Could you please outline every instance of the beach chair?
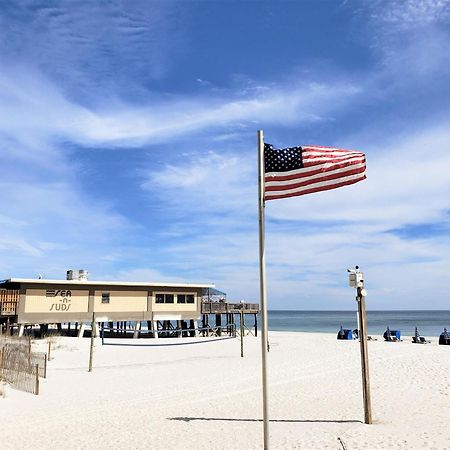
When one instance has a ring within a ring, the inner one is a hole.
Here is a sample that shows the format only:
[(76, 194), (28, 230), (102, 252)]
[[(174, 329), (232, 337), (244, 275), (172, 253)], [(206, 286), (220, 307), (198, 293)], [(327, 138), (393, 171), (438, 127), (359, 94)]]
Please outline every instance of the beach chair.
[(343, 329), (342, 325), (337, 335), (337, 339), (340, 340), (352, 340), (353, 338), (352, 330), (347, 329)]
[(439, 338), (439, 345), (450, 345), (450, 337), (448, 333), (446, 328), (444, 328), (443, 333), (442, 332)]
[(425, 344), (430, 342), (432, 341), (427, 341), (425, 337), (419, 335), (418, 329), (419, 328), (415, 327), (415, 333), (413, 337), (412, 338), (412, 342), (414, 343), (421, 344)]
[(387, 329), (384, 333), (383, 336), (386, 342), (400, 342), (401, 340), (401, 334), (400, 330), (390, 330), (388, 326)]

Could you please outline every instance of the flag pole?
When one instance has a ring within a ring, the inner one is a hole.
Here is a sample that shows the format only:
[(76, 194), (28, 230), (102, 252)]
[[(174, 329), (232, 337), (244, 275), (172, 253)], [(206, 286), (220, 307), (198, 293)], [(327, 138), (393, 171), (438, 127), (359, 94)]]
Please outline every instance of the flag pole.
[(259, 229), (259, 261), (260, 283), (260, 301), (262, 321), (261, 330), (262, 377), (263, 411), (264, 450), (269, 450), (269, 423), (268, 400), (267, 365), (267, 355), (269, 350), (268, 335), (267, 309), (266, 300), (266, 281), (265, 258), (265, 247), (264, 243), (265, 237), (265, 223), (264, 212), (265, 204), (264, 200), (265, 180), (264, 157), (264, 139), (262, 130), (258, 130), (258, 193)]

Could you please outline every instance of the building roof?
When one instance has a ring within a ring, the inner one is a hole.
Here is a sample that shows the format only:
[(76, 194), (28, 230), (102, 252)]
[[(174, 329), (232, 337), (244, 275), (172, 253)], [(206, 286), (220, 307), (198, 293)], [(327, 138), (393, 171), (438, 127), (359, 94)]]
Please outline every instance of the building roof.
[(15, 278), (11, 278), (9, 279), (1, 280), (0, 284), (8, 282), (14, 283), (33, 284), (52, 284), (75, 285), (73, 284), (96, 286), (114, 286), (159, 287), (168, 287), (191, 288), (213, 288), (216, 286), (210, 283), (198, 284), (185, 283), (151, 282), (136, 282), (114, 281), (83, 280), (65, 280), (37, 279)]

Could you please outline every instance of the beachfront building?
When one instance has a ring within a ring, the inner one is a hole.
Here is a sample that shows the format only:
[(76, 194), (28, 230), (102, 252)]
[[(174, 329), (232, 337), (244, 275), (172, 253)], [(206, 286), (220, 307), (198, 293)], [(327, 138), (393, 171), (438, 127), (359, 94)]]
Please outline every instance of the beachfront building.
[[(189, 330), (185, 332), (178, 331), (180, 336), (192, 336), (198, 334), (198, 323), (201, 318), (203, 326), (208, 323), (209, 314), (215, 314), (216, 322), (225, 314), (227, 325), (230, 318), (231, 310), (225, 300), (225, 294), (216, 290), (213, 284), (153, 283), (139, 282), (97, 281), (89, 280), (85, 270), (69, 271), (65, 280), (30, 279), (14, 278), (0, 281), (0, 324), (3, 328), (17, 327), (19, 336), (23, 334), (25, 327), (37, 324), (45, 331), (49, 324), (55, 324), (61, 329), (62, 324), (72, 325), (79, 336), (83, 336), (85, 325), (91, 323), (94, 315), (94, 327), (104, 323), (111, 328), (123, 327), (125, 331), (131, 322), (135, 328), (135, 338), (140, 334), (142, 323), (146, 324), (147, 333), (156, 338), (161, 334), (168, 335), (170, 329)], [(250, 310), (247, 303), (240, 306), (255, 314), (255, 327), (258, 305), (253, 305)]]

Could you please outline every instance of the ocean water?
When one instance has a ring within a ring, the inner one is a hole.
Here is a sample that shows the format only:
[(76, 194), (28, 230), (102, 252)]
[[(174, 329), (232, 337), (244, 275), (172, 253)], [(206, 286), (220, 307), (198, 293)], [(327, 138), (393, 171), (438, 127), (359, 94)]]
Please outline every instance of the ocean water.
[[(375, 336), (382, 335), (388, 326), (392, 330), (400, 330), (402, 335), (410, 336), (414, 334), (416, 325), (420, 334), (426, 337), (438, 337), (445, 327), (450, 331), (450, 311), (422, 311), (367, 311), (367, 318), (368, 334)], [(268, 314), (269, 330), (280, 331), (325, 332), (337, 333), (341, 325), (346, 329), (357, 329), (357, 311), (292, 311), (270, 310)]]

